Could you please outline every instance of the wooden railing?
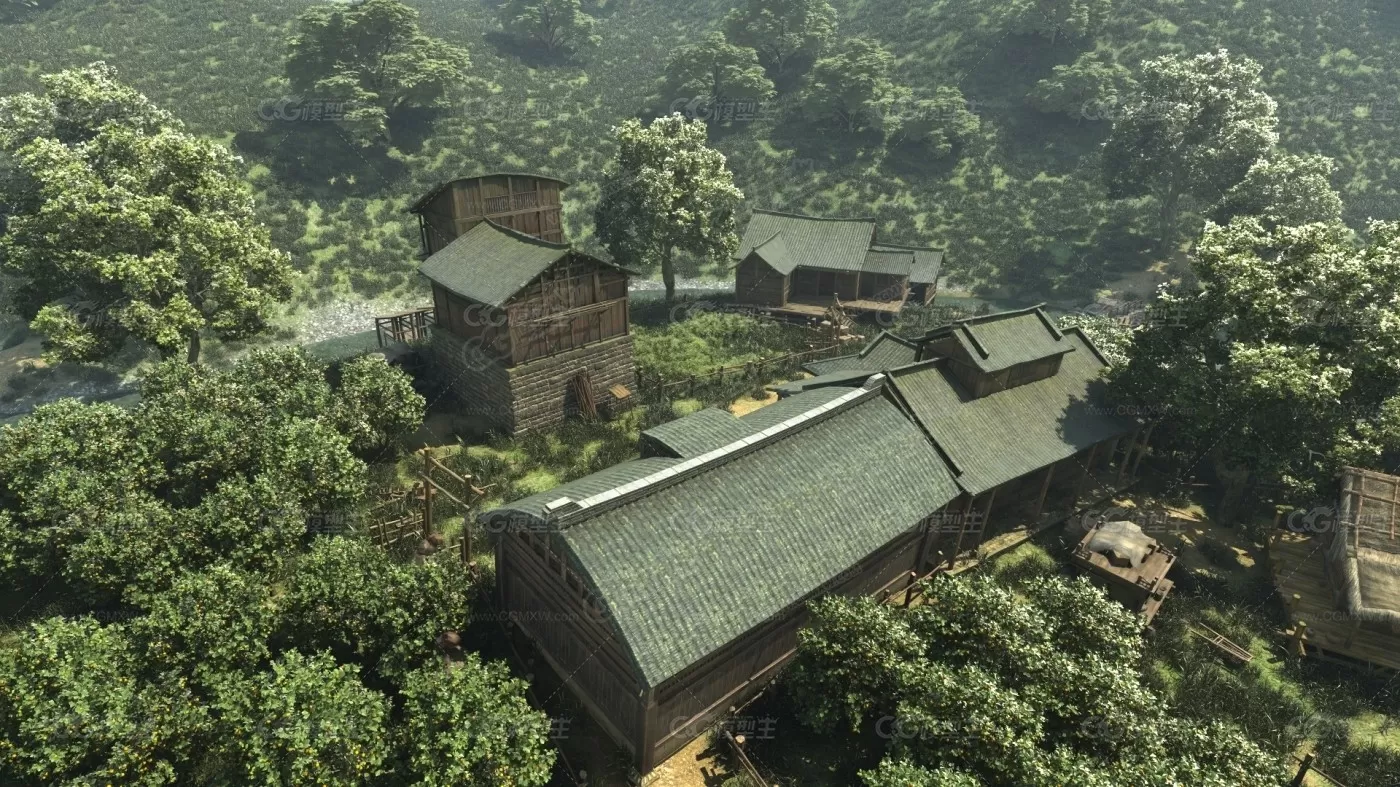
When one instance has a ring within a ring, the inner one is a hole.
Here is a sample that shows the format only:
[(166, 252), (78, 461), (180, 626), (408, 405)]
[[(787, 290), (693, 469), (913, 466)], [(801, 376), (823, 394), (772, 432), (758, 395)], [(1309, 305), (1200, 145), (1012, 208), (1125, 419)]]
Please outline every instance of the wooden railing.
[(386, 344), (407, 343), (428, 338), (429, 329), (435, 324), (435, 310), (432, 306), (420, 309), (376, 318), (375, 327), (379, 346), (383, 348)]

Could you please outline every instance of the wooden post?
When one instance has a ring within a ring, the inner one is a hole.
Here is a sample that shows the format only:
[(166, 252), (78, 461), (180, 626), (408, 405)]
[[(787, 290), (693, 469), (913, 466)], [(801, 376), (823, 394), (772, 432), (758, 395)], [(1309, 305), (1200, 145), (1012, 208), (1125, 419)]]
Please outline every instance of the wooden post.
[(1295, 777), (1291, 783), (1291, 787), (1301, 787), (1305, 784), (1307, 775), (1310, 770), (1315, 759), (1315, 753), (1309, 752), (1301, 759), (1301, 766)]
[(948, 558), (948, 569), (953, 568), (960, 550), (967, 523), (975, 498), (975, 496), (969, 496), (967, 503), (964, 507), (954, 548)]
[(424, 461), (423, 477), (424, 487), (424, 539), (433, 533), (432, 500), (434, 492), (434, 485), (431, 479), (431, 457), (429, 452), (425, 449), (423, 453)]
[(1149, 425), (1138, 447), (1138, 452), (1131, 471), (1131, 473), (1135, 478), (1138, 473), (1138, 467), (1148, 447), (1151, 434), (1156, 424), (1155, 422)]
[(1085, 470), (1084, 474), (1077, 483), (1075, 489), (1075, 501), (1076, 505), (1083, 494), (1084, 490), (1088, 483), (1093, 481), (1093, 468), (1097, 455), (1099, 444), (1095, 444), (1092, 448), (1089, 456), (1084, 466)]
[(981, 529), (978, 534), (978, 541), (976, 549), (980, 547), (984, 543), (987, 532), (989, 528), (990, 519), (990, 515), (999, 487), (991, 489), (986, 505), (983, 510), (983, 523)]
[(1299, 620), (1295, 624), (1293, 635), (1293, 639), (1297, 653), (1301, 657), (1306, 657), (1305, 641), (1307, 625), (1304, 621)]
[(1124, 474), (1133, 457), (1139, 435), (1141, 432), (1141, 426), (1132, 433), (1123, 457), (1120, 464), (1119, 471), (1116, 477), (1115, 486), (1122, 487)]
[(1056, 465), (1052, 463), (1047, 469), (1038, 497), (1034, 512), (1032, 516), (1033, 523), (1038, 524), (1053, 476)]
[(1105, 457), (1105, 469), (1110, 469), (1112, 465), (1121, 437), (1122, 436), (1115, 437), (1111, 443)]
[(470, 515), (463, 515), (462, 548), (462, 560), (463, 564), (468, 564), (471, 560), (473, 554), (472, 547), (472, 519)]

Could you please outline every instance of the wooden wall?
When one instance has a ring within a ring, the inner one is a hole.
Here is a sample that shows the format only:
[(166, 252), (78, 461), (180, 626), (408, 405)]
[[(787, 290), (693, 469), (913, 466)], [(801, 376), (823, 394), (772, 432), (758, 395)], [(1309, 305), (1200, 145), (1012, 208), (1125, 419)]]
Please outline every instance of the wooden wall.
[(564, 243), (561, 213), (561, 183), (550, 179), (518, 175), (495, 175), (455, 181), (445, 187), (420, 210), (425, 253), (432, 254), (485, 219), (547, 241)]
[(542, 654), (610, 735), (624, 749), (636, 755), (641, 728), (640, 684), (622, 647), (620, 639), (603, 612), (546, 534), (525, 532), (503, 533), (497, 544), (497, 573), (503, 611), (538, 645)]
[[(797, 645), (797, 632), (808, 620), (807, 602), (817, 597), (836, 594), (850, 596), (874, 594), (893, 582), (898, 589), (910, 572), (921, 568), (921, 549), (925, 544), (924, 532), (926, 525), (921, 523), (808, 595), (763, 626), (750, 631), (667, 681), (654, 692), (655, 707), (647, 716), (647, 734), (642, 749), (648, 754), (641, 764), (644, 773), (684, 747), (733, 706), (753, 695), (791, 659)], [(740, 597), (733, 603), (743, 603)]]
[(736, 300), (741, 303), (749, 303), (777, 307), (786, 306), (789, 292), (789, 279), (772, 268), (756, 254), (752, 254), (736, 266)]
[(868, 273), (862, 272), (859, 276), (859, 290), (861, 299), (895, 302), (903, 302), (909, 296), (909, 281), (907, 276), (897, 276), (888, 274)]
[(629, 322), (626, 275), (581, 255), (571, 254), (567, 259), (548, 270), (538, 279), (513, 297), (504, 307), (508, 315), (512, 365), (516, 365), (628, 334)]

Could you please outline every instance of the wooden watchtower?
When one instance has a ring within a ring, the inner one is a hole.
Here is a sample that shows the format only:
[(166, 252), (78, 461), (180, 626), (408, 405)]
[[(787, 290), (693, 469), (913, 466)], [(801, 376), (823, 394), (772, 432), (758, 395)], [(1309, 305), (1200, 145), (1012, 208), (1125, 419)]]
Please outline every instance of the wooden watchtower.
[(562, 243), (564, 239), (561, 217), (561, 191), (570, 184), (556, 178), (532, 174), (499, 173), (458, 179), (439, 185), (412, 205), (408, 211), (418, 216), (423, 257), (431, 256), (484, 220), (489, 220), (503, 227), (550, 242)]

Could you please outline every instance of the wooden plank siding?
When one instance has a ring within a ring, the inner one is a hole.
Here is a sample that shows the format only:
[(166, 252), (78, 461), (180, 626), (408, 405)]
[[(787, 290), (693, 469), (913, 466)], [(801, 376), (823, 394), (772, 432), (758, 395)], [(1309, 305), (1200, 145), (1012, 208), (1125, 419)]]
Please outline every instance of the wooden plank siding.
[(767, 264), (757, 254), (752, 254), (736, 267), (736, 298), (737, 302), (776, 307), (786, 306), (789, 293), (789, 279)]
[(419, 212), (425, 254), (433, 254), (486, 218), (500, 225), (559, 244), (564, 241), (561, 216), (561, 185), (558, 181), (521, 175), (494, 175), (455, 181), (435, 195)]
[(617, 743), (635, 756), (641, 728), (641, 689), (630, 662), (615, 631), (601, 612), (584, 601), (582, 584), (556, 553), (547, 550), (545, 538), (512, 532), (498, 541), (497, 554), (501, 609), (538, 645), (539, 651)]

